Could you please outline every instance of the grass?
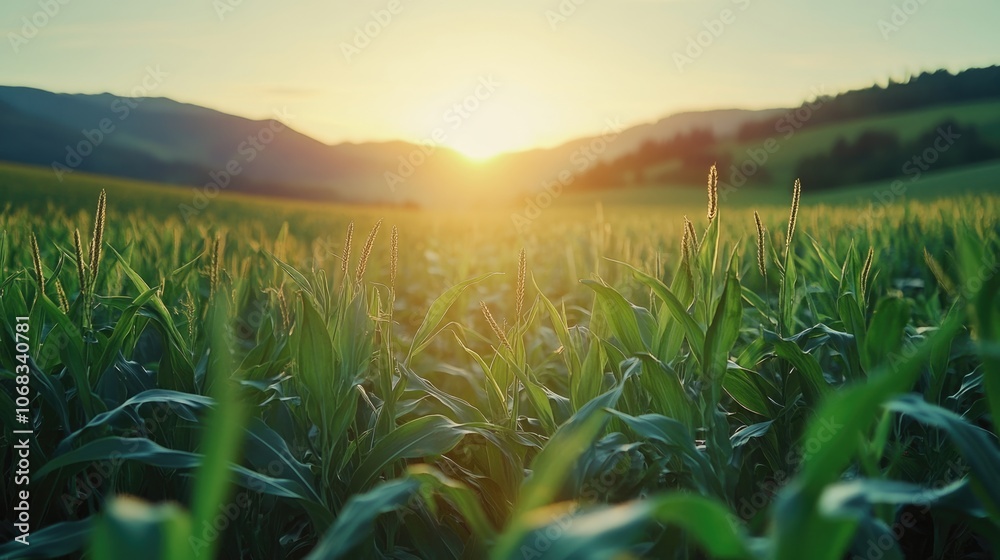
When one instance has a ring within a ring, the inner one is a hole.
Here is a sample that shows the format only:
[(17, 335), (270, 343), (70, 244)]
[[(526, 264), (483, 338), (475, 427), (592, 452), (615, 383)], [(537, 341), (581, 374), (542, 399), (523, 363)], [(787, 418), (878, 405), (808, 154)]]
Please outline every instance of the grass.
[[(725, 200), (729, 205), (744, 206), (782, 204), (789, 184), (795, 179), (795, 167), (803, 158), (829, 153), (839, 139), (853, 143), (863, 132), (874, 131), (893, 133), (904, 144), (911, 142), (948, 119), (965, 126), (975, 126), (985, 141), (1000, 148), (1000, 101), (984, 101), (949, 105), (861, 119), (803, 129), (786, 138), (789, 124), (769, 136), (776, 142), (766, 157), (766, 174), (751, 175), (744, 185), (726, 195)], [(618, 188), (603, 192), (591, 192), (570, 196), (563, 203), (575, 202), (590, 205), (599, 199), (609, 204), (676, 204), (693, 205), (701, 202), (701, 192), (686, 185), (655, 183)], [(995, 178), (998, 164), (994, 162), (943, 171), (930, 171), (914, 184), (914, 194), (924, 198), (951, 196), (956, 188), (963, 191), (990, 192), (995, 188)], [(876, 190), (888, 187), (892, 180), (869, 184), (848, 186), (814, 194), (813, 202), (842, 203), (856, 204)], [(732, 165), (739, 167), (747, 161), (748, 168), (756, 168), (747, 150), (755, 151), (760, 159), (766, 137), (745, 143), (735, 139), (724, 140), (718, 148), (732, 156)], [(646, 176), (655, 176), (680, 166), (678, 159), (646, 168)], [(733, 182), (732, 169), (720, 169), (720, 182), (725, 185)], [(902, 167), (905, 161), (899, 161), (901, 179), (907, 181), (911, 178), (903, 175)]]
[[(771, 134), (780, 145), (780, 149), (768, 158), (767, 168), (772, 174), (777, 184), (792, 181), (795, 165), (804, 158), (829, 152), (839, 138), (853, 143), (865, 131), (875, 131), (895, 133), (903, 144), (914, 141), (935, 126), (950, 119), (961, 125), (977, 126), (983, 137), (995, 145), (1000, 146), (1000, 101), (987, 101), (949, 105), (855, 120), (798, 131), (785, 140), (785, 130)], [(764, 139), (756, 142), (742, 143), (734, 142), (730, 149), (735, 162), (739, 163), (747, 159), (746, 149), (759, 148)], [(820, 105), (815, 112), (820, 113), (823, 109)]]
[[(0, 415), (13, 418), (12, 390), (20, 365), (30, 370), (35, 426), (32, 453), (32, 545), (0, 545), (0, 557), (183, 558), (843, 558), (878, 552), (888, 557), (955, 558), (997, 553), (1000, 491), (994, 470), (1000, 459), (993, 414), (1000, 406), (997, 347), (1000, 197), (983, 192), (939, 198), (904, 197), (875, 217), (860, 205), (816, 203), (804, 184), (799, 206), (789, 184), (782, 205), (735, 206), (722, 201), (668, 207), (554, 205), (520, 236), (505, 212), (453, 214), (292, 204), (224, 195), (186, 224), (174, 209), (187, 194), (81, 176), (64, 186), (26, 168), (3, 167), (0, 183), (12, 202), (0, 219), (0, 322), (8, 340), (20, 315), (30, 317), (32, 360), (19, 365), (10, 345), (0, 345)], [(11, 483), (0, 486), (5, 504), (13, 502)], [(1, 442), (8, 452), (13, 438), (6, 422)], [(106, 211), (98, 200), (101, 185), (107, 185)], [(11, 462), (4, 462), (4, 480), (13, 480)]]
[[(810, 205), (818, 205), (864, 207), (882, 205), (878, 197), (886, 191), (892, 193), (893, 182), (900, 181), (905, 185), (905, 197), (894, 196), (891, 203), (910, 201), (931, 202), (964, 194), (979, 194), (988, 195), (996, 191), (995, 179), (1000, 169), (1000, 162), (987, 162), (955, 169), (928, 172), (916, 180), (909, 176), (834, 189), (813, 193), (804, 203)], [(589, 210), (599, 203), (612, 207), (632, 206), (638, 211), (651, 207), (694, 208), (703, 204), (704, 194), (701, 189), (684, 186), (660, 186), (656, 187), (627, 187), (604, 192), (588, 192), (563, 195), (559, 202), (561, 206), (574, 206)], [(788, 197), (788, 188), (748, 185), (722, 195), (723, 203), (740, 209), (758, 206), (781, 206)]]

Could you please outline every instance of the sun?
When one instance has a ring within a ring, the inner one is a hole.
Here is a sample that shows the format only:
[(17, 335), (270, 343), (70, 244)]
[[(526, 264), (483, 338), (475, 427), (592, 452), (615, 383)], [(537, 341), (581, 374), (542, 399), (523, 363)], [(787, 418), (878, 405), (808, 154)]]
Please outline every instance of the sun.
[(463, 120), (454, 119), (452, 129), (448, 131), (446, 145), (462, 154), (470, 160), (480, 162), (488, 160), (502, 153), (533, 148), (537, 142), (535, 130), (545, 115), (544, 105), (492, 98), (483, 101), (478, 110), (465, 112)]
[(467, 159), (475, 163), (486, 162), (498, 155), (511, 150), (509, 147), (489, 142), (478, 143), (478, 142), (465, 143), (460, 146), (452, 146), (454, 149)]

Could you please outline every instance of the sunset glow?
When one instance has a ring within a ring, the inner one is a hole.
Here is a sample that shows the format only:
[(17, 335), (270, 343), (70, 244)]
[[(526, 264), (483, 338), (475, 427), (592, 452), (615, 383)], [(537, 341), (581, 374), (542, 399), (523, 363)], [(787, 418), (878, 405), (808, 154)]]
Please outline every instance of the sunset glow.
[[(879, 26), (893, 16), (892, 3), (857, 0), (826, 4), (732, 0), (710, 3), (676, 0), (628, 0), (620, 2), (542, 2), (523, 0), (487, 4), (455, 0), (372, 0), (348, 4), (308, 1), (282, 3), (186, 0), (160, 4), (110, 2), (87, 8), (69, 2), (33, 32), (35, 38), (15, 41), (15, 53), (0, 58), (5, 83), (68, 92), (126, 94), (135, 88), (148, 66), (158, 66), (168, 75), (155, 94), (252, 118), (265, 118), (282, 108), (292, 115), (294, 128), (327, 143), (425, 139), (439, 126), (449, 134), (445, 144), (480, 159), (504, 151), (550, 146), (597, 132), (607, 117), (631, 124), (649, 122), (683, 109), (794, 106), (820, 88), (830, 93), (940, 67), (955, 69), (990, 63), (998, 48), (987, 28), (1000, 18), (1000, 4), (970, 1), (979, 16), (969, 19), (959, 5), (940, 2), (920, 3), (919, 14), (897, 30)], [(492, 77), (500, 86), (456, 129), (444, 113), (474, 93), (482, 79)], [(0, 9), (0, 29), (5, 37), (32, 34), (22, 18), (33, 15), (6, 2)]]

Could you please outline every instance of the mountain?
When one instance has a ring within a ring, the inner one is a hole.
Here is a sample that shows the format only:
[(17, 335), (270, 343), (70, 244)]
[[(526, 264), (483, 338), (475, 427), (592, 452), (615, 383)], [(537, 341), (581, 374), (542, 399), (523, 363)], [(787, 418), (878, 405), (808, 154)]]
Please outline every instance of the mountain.
[(428, 148), (404, 142), (324, 144), (287, 126), (293, 120), (277, 114), (273, 120), (253, 120), (163, 98), (124, 98), (106, 93), (93, 95), (56, 93), (25, 87), (0, 87), (0, 124), (5, 132), (0, 142), (0, 160), (50, 167), (57, 177), (78, 171), (195, 186), (213, 183), (228, 190), (286, 196), (295, 198), (365, 203), (402, 203), (433, 204), (476, 199), (533, 189), (567, 169), (576, 174), (596, 162), (624, 154), (646, 142), (668, 138), (692, 128), (708, 128), (722, 135), (732, 134), (747, 122), (772, 117), (775, 111), (722, 110), (677, 114), (652, 123), (625, 128), (615, 124), (615, 140), (604, 143), (599, 135), (571, 141), (557, 147), (505, 154), (485, 163), (472, 162), (445, 147)]
[(712, 132), (715, 137), (722, 138), (733, 136), (747, 124), (779, 117), (787, 112), (786, 108), (759, 110), (731, 109), (708, 111), (679, 113), (662, 119), (654, 123), (635, 126), (624, 131), (619, 139), (609, 146), (607, 153), (608, 158), (614, 158), (638, 149), (647, 142), (666, 141), (694, 130), (706, 130)]
[[(204, 185), (215, 180), (221, 187), (226, 175), (231, 176), (226, 188), (249, 192), (267, 191), (296, 197), (371, 202), (379, 199), (359, 188), (370, 175), (384, 168), (397, 150), (389, 146), (371, 144), (365, 151), (351, 145), (331, 147), (291, 129), (277, 120), (256, 121), (162, 98), (120, 98), (110, 94), (88, 95), (57, 94), (30, 88), (0, 88), (0, 120), (8, 132), (5, 143), (0, 145), (0, 159), (53, 167), (56, 174), (80, 171), (190, 185)], [(26, 146), (19, 143), (24, 138), (32, 139)], [(236, 168), (230, 162), (236, 162), (239, 172), (225, 171)]]
[[(328, 145), (295, 130), (293, 117), (279, 115), (267, 120), (253, 120), (163, 98), (124, 98), (109, 94), (63, 94), (23, 87), (0, 87), (0, 160), (48, 167), (59, 177), (81, 171), (174, 184), (310, 200), (376, 204), (459, 205), (517, 200), (557, 181), (576, 190), (704, 184), (705, 168), (717, 162), (724, 182), (774, 186), (810, 174), (830, 188), (896, 175), (907, 150), (917, 150), (938, 127), (950, 123), (966, 127), (965, 139), (939, 167), (967, 165), (1000, 157), (1000, 66), (951, 73), (943, 71), (922, 74), (907, 81), (847, 92), (790, 109), (752, 111), (735, 109), (679, 113), (654, 122), (629, 126), (609, 120), (592, 136), (579, 138), (554, 147), (503, 154), (484, 162), (474, 162), (447, 148), (412, 144), (403, 141)], [(879, 160), (849, 156), (879, 146)], [(766, 167), (756, 162), (761, 156), (767, 159)], [(763, 145), (771, 152), (759, 156)]]

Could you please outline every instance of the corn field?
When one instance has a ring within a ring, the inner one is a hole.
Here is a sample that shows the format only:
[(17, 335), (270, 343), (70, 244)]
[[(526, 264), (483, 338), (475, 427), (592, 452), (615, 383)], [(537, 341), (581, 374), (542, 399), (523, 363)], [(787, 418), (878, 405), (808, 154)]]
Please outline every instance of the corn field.
[[(0, 558), (225, 559), (695, 559), (988, 558), (1000, 553), (1000, 450), (994, 420), (1000, 410), (1000, 197), (984, 196), (903, 202), (884, 208), (809, 205), (808, 185), (794, 185), (785, 208), (728, 208), (718, 199), (711, 174), (707, 209), (552, 208), (521, 234), (506, 219), (397, 210), (238, 209), (222, 199), (191, 223), (88, 191), (89, 210), (53, 207), (43, 212), (8, 205), (0, 220), (0, 410), (4, 504), (17, 504), (15, 415), (18, 377), (26, 374), (31, 390), (30, 545), (14, 541), (16, 518), (0, 525)], [(12, 343), (27, 324), (28, 359)]]

